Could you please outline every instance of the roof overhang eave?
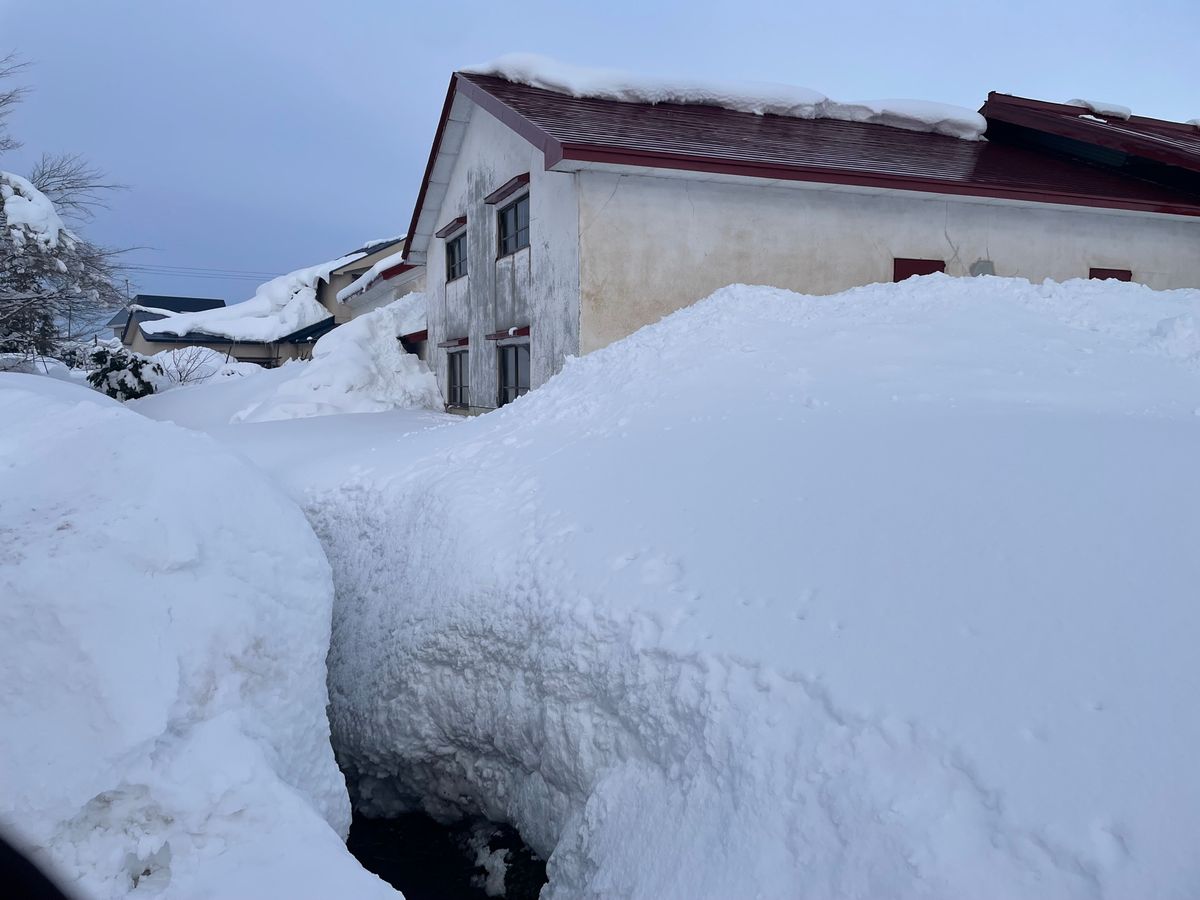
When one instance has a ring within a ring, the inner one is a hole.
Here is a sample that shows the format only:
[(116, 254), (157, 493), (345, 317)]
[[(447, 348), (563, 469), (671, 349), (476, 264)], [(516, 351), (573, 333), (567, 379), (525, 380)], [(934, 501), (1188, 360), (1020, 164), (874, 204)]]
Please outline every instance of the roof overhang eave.
[(572, 171), (590, 167), (630, 167), (694, 173), (698, 176), (721, 176), (810, 183), (824, 185), (957, 196), (984, 199), (1161, 214), (1193, 219), (1200, 217), (1200, 205), (1132, 200), (1125, 198), (1033, 189), (995, 188), (950, 180), (816, 167), (774, 164), (724, 158), (659, 153), (598, 145), (564, 144), (561, 148), (561, 158), (546, 167), (553, 171)]
[(404, 246), (404, 256), (407, 261), (420, 265), (426, 263), (428, 246), (438, 227), (454, 164), (460, 151), (472, 108), (477, 105), (543, 152), (547, 171), (562, 158), (562, 145), (548, 133), (502, 101), (459, 73), (455, 73), (451, 78)]

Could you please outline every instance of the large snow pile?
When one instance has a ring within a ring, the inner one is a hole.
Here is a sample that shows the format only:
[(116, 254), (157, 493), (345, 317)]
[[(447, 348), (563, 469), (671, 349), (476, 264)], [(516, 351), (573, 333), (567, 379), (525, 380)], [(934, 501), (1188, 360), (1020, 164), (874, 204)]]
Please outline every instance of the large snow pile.
[(425, 328), (425, 294), (414, 293), (335, 328), (315, 343), (311, 361), (293, 367), (293, 377), (275, 385), (270, 395), (233, 415), (233, 422), (251, 422), (357, 412), (376, 412), (398, 408), (442, 409), (443, 403), (434, 375), (418, 357), (403, 350), (397, 336)]
[(138, 411), (154, 418), (170, 420), (189, 427), (205, 428), (232, 423), (266, 421), (350, 413), (377, 412), (394, 409), (443, 409), (443, 403), (434, 375), (418, 357), (405, 351), (396, 337), (425, 329), (425, 295), (415, 292), (336, 328), (315, 342), (311, 361), (292, 361), (275, 370), (263, 370), (241, 379), (215, 378), (206, 383), (134, 401)]
[(0, 201), (12, 241), (18, 249), (23, 246), (26, 240), (32, 240), (46, 250), (56, 249), (62, 241), (69, 247), (74, 245), (74, 237), (64, 224), (50, 199), (28, 180), (13, 173), (0, 171)]
[(324, 263), (281, 275), (259, 286), (251, 299), (228, 306), (188, 313), (174, 313), (162, 319), (142, 323), (140, 327), (147, 336), (158, 334), (182, 335), (197, 332), (242, 341), (273, 342), (329, 318), (330, 314), (316, 299), (317, 281), (327, 280), (332, 270), (364, 256), (359, 252)]
[(490, 63), (463, 68), (464, 73), (490, 75), (567, 95), (628, 102), (708, 105), (746, 112), (809, 119), (821, 118), (886, 125), (903, 129), (944, 134), (967, 140), (980, 140), (988, 124), (979, 113), (957, 106), (933, 101), (898, 99), (839, 102), (808, 88), (782, 84), (726, 82), (702, 78), (669, 78), (574, 66), (533, 54), (505, 54)]
[(567, 367), (554, 381), (492, 415), (411, 436), (391, 475), (357, 478), (308, 504), (339, 584), (330, 668), (333, 738), (363, 808), (381, 814), (414, 803), (448, 816), (471, 808), (514, 823), (551, 865), (546, 897), (1134, 898), (1200, 896), (1200, 667), (1195, 660), (1200, 624), (1200, 291), (1161, 293), (1115, 281), (1035, 285), (1016, 279), (929, 277), (815, 298), (767, 288), (732, 287)]
[(4, 532), (0, 599), (0, 830), (24, 843), (79, 898), (110, 898), (159, 893), (182, 898), (396, 896), (350, 857), (341, 842), (350, 821), (347, 795), (328, 742), (324, 656), (328, 643), (332, 589), (328, 564), (300, 511), (259, 473), (205, 436), (143, 418), (92, 391), (34, 375), (0, 375), (0, 496), (0, 531)]

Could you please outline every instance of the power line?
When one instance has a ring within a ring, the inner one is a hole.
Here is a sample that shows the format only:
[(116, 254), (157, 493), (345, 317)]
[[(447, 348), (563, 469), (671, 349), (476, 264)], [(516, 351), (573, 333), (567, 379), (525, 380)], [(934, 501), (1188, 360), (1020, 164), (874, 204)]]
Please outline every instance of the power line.
[(147, 276), (172, 278), (205, 279), (239, 281), (260, 283), (267, 279), (263, 276), (230, 275), (215, 273), (179, 272), (148, 270), (126, 265), (125, 270)]
[(129, 267), (169, 271), (190, 272), (215, 273), (234, 275), (240, 275), (260, 277), (273, 277), (279, 273), (264, 272), (255, 270), (236, 270), (212, 266), (195, 267), (189, 266), (178, 266), (145, 262), (132, 262)]

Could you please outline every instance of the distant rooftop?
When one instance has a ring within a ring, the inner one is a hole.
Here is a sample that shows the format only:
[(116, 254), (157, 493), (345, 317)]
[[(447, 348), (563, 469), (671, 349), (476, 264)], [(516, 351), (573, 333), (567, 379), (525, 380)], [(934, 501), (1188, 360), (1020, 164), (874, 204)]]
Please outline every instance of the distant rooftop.
[(132, 304), (146, 307), (165, 310), (171, 312), (194, 312), (222, 307), (226, 305), (224, 299), (186, 297), (163, 295), (138, 294), (132, 300)]
[(167, 318), (161, 313), (147, 311), (153, 309), (172, 313), (195, 312), (224, 307), (225, 303), (224, 299), (185, 297), (164, 295), (136, 294), (128, 307), (121, 309), (107, 322), (106, 327), (115, 328), (127, 329), (130, 322), (139, 325), (144, 322)]

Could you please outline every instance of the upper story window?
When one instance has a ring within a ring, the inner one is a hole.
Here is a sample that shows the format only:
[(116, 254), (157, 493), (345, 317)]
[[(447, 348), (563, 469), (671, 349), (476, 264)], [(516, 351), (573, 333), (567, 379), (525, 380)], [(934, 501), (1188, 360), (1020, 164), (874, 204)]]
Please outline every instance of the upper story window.
[(453, 238), (447, 240), (445, 245), (446, 253), (446, 280), (451, 281), (467, 275), (466, 242), (466, 236), (465, 232)]
[(529, 246), (529, 195), (527, 194), (500, 209), (497, 214), (498, 228), (498, 257), (509, 255), (521, 249)]
[(893, 271), (893, 281), (898, 282), (905, 280), (913, 276), (926, 275), (945, 271), (946, 264), (944, 260), (911, 258), (894, 258)]

